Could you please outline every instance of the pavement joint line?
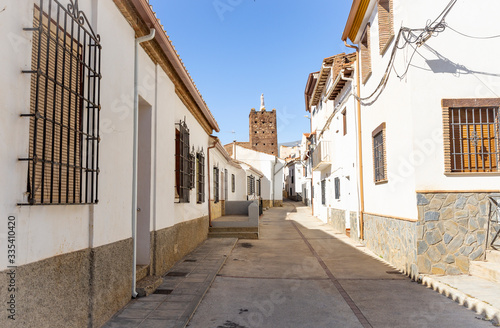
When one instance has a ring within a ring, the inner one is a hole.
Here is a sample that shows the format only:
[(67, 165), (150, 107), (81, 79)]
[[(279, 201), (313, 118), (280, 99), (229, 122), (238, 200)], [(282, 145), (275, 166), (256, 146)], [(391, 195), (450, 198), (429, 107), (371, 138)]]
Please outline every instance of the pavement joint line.
[(361, 311), (333, 274), (328, 268), (322, 259), (309, 242), (308, 240), (300, 230), (295, 222), (296, 221), (290, 221), (293, 226), (301, 237), (305, 244), (307, 245), (311, 252), (316, 258), (320, 265), (323, 269), (333, 284), (341, 295), (356, 317), (360, 323), (364, 328), (374, 328), (369, 322)]
[(217, 277), (224, 278), (242, 279), (271, 280), (294, 280), (315, 281), (321, 281), (330, 280), (330, 278), (296, 278), (276, 277), (258, 277), (242, 276), (222, 275), (217, 275)]

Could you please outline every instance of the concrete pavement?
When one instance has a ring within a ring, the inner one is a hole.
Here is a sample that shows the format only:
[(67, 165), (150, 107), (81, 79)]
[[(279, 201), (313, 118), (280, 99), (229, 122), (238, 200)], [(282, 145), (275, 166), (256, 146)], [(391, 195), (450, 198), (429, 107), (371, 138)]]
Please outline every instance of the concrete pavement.
[(344, 235), (335, 233), (332, 228), (311, 216), (309, 208), (295, 207), (286, 202), (284, 208), (276, 208), (266, 211), (261, 219), (259, 240), (239, 240), (188, 324), (189, 327), (238, 328), (261, 327), (465, 327), (492, 327), (492, 322), (420, 284), (412, 281), (372, 254), (361, 245), (356, 245)]

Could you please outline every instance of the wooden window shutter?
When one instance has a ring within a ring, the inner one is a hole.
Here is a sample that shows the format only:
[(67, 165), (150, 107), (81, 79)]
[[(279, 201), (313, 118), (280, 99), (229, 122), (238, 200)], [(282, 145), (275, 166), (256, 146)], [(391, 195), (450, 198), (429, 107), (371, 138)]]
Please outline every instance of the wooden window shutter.
[(378, 14), (379, 36), (379, 46), (380, 54), (383, 54), (387, 48), (388, 45), (391, 41), (394, 36), (393, 19), (393, 0), (379, 0), (378, 5)]
[(372, 71), (371, 63), (370, 42), (370, 24), (367, 24), (365, 31), (360, 43), (361, 61), (361, 65), (362, 83), (366, 83), (366, 82), (371, 75)]
[[(81, 141), (80, 128), (83, 103), (79, 96), (83, 93), (83, 83), (82, 68), (79, 62), (81, 55), (81, 45), (63, 30), (60, 28), (58, 34), (55, 24), (51, 23), (50, 32), (48, 18), (44, 15), (41, 23), (39, 9), (35, 6), (34, 15), (34, 27), (40, 27), (43, 32), (39, 39), (39, 30), (35, 31), (33, 36), (32, 57), (32, 67), (37, 67), (38, 55), (40, 53), (40, 71), (44, 73), (39, 76), (39, 92), (37, 96), (37, 76), (33, 74), (31, 80), (30, 113), (34, 115), (37, 110), (44, 119), (37, 119), (35, 137), (35, 119), (31, 116), (29, 130), (30, 140), (36, 140), (35, 176), (34, 191), (29, 184), (30, 203), (81, 203), (81, 182), (82, 177), (81, 162)], [(29, 164), (28, 177), (30, 182), (33, 178), (33, 167)], [(33, 143), (30, 141), (29, 154), (30, 159), (34, 157)], [(63, 56), (62, 44), (65, 44), (66, 56)], [(57, 81), (59, 85), (55, 86), (53, 80)], [(57, 164), (50, 163), (67, 163), (67, 165)], [(50, 34), (50, 42), (46, 39)]]

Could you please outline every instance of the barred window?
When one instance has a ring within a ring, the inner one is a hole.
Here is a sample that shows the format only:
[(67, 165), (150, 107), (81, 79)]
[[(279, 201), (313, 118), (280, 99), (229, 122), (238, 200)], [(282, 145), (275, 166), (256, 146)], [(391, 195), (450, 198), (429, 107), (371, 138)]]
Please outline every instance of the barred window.
[(261, 196), (261, 179), (258, 179), (257, 182), (257, 196)]
[(232, 174), (231, 179), (232, 189), (232, 193), (236, 192), (235, 191), (235, 176), (236, 175)]
[(84, 13), (78, 10), (78, 2), (72, 1), (65, 7), (56, 0), (41, 1), (34, 8), (33, 27), (24, 29), (33, 32), (31, 63), (31, 70), (22, 72), (31, 75), (30, 113), (21, 115), (30, 119), (29, 130), (29, 156), (19, 160), (28, 161), (28, 179), (27, 184), (28, 204), (34, 205), (63, 204), (90, 204), (98, 202), (99, 145), (100, 83), (101, 79), (100, 66), (101, 52), (100, 37), (94, 33)]
[(224, 171), (224, 199), (227, 200), (228, 198), (228, 172), (226, 168)]
[(248, 195), (252, 195), (255, 194), (255, 177), (252, 175), (247, 177), (247, 193)]
[(199, 152), (196, 154), (197, 178), (197, 184), (196, 182), (197, 190), (197, 203), (204, 203), (205, 201), (205, 162), (204, 164), (205, 157), (203, 153), (204, 152)]
[(214, 193), (214, 203), (218, 203), (219, 201), (219, 190), (220, 186), (219, 177), (219, 169), (218, 167), (214, 167), (213, 170), (213, 175)]
[(445, 151), (445, 171), (450, 173), (457, 172), (499, 172), (498, 163), (500, 160), (500, 150), (499, 113), (500, 99), (443, 99), (443, 112)]
[(194, 161), (193, 157), (189, 152), (189, 130), (184, 120), (178, 123), (176, 123), (175, 155), (176, 162), (175, 163), (175, 180), (176, 200), (180, 203), (186, 203), (190, 202), (190, 189), (194, 187), (192, 182), (194, 166), (193, 161)]
[(326, 180), (321, 180), (321, 199), (322, 205), (326, 205)]
[(340, 199), (340, 181), (339, 177), (335, 177), (337, 178), (334, 178), (335, 195), (335, 199)]
[(381, 183), (387, 181), (387, 175), (386, 154), (386, 150), (385, 139), (386, 141), (385, 132), (385, 123), (383, 123), (373, 131), (372, 135), (373, 149), (373, 157), (374, 175), (374, 179), (375, 183)]

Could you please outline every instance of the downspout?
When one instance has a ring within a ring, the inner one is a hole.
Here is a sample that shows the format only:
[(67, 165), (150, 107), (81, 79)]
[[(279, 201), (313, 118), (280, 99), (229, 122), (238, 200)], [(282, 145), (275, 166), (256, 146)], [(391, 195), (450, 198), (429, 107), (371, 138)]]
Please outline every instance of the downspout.
[(364, 188), (363, 171), (362, 148), (361, 118), (360, 88), (361, 81), (360, 80), (360, 57), (359, 48), (353, 45), (348, 44), (346, 40), (344, 40), (345, 46), (356, 50), (356, 73), (357, 71), (356, 77), (357, 81), (356, 85), (357, 91), (357, 97), (354, 98), (357, 100), (357, 123), (358, 143), (359, 173), (358, 171), (359, 176), (360, 196), (359, 194), (360, 202), (360, 239), (364, 241)]
[(210, 180), (211, 182), (210, 173), (211, 169), (210, 168), (210, 149), (212, 149), (216, 146), (216, 142), (218, 141), (215, 141), (213, 145), (208, 147), (207, 150), (207, 165), (208, 191), (208, 206), (209, 220), (209, 224), (210, 228), (212, 226), (211, 221), (212, 221), (211, 218), (211, 189)]
[(150, 34), (136, 39), (135, 42), (134, 73), (134, 102), (133, 133), (133, 165), (132, 188), (132, 228), (133, 250), (132, 292), (132, 297), (137, 298), (136, 285), (136, 274), (137, 252), (137, 178), (138, 147), (138, 112), (139, 108), (138, 89), (138, 64), (139, 44), (153, 39), (155, 35), (155, 29), (151, 29)]

